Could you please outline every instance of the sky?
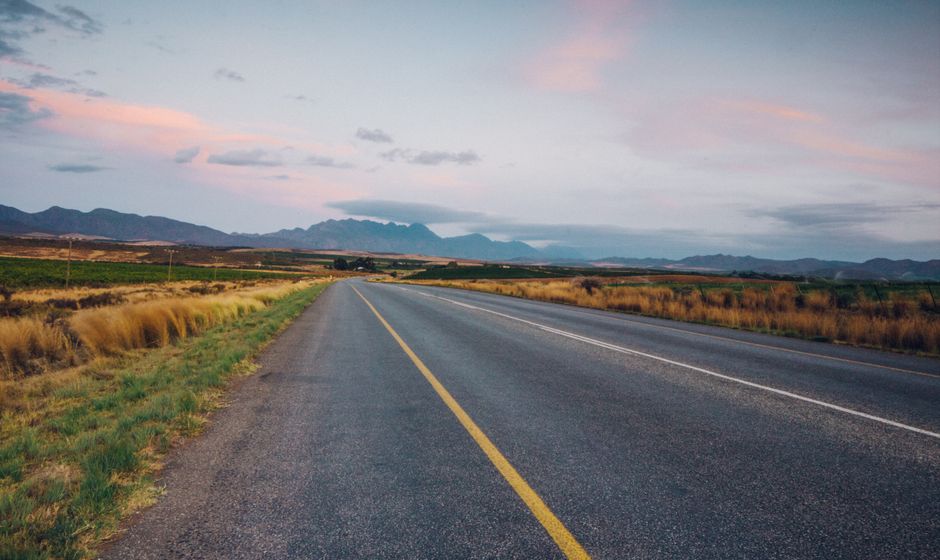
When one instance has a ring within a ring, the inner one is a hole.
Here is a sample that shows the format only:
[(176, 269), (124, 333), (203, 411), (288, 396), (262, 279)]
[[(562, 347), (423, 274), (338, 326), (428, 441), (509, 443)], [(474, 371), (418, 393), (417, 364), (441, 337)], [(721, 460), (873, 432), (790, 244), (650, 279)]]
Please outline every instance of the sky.
[(723, 2), (523, 1), (513, 2), (171, 1), (0, 0), (0, 203), (33, 212), (55, 205), (87, 211), (99, 207), (147, 215), (162, 215), (233, 232), (267, 232), (348, 217), (426, 224), (442, 236), (478, 232), (500, 240), (517, 239), (562, 255), (682, 258), (694, 254), (724, 253), (775, 258), (940, 258), (940, 2)]

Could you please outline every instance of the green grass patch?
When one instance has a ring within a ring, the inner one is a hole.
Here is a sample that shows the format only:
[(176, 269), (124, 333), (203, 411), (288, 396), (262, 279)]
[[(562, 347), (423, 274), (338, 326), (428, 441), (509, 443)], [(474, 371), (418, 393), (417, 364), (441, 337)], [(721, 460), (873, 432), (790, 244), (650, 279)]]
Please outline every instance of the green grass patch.
[[(205, 421), (205, 415), (218, 405), (226, 382), (269, 340), (323, 291), (325, 283), (289, 295), (261, 310), (177, 344), (155, 350), (134, 352), (106, 363), (98, 363), (72, 373), (48, 373), (50, 383), (32, 383), (28, 393), (20, 396), (22, 406), (5, 409), (0, 413), (0, 558), (85, 558), (92, 555), (95, 545), (114, 532), (123, 514), (155, 495), (151, 476), (174, 440), (198, 433)], [(55, 375), (73, 376), (56, 387)]]
[[(71, 263), (70, 284), (74, 286), (103, 286), (119, 284), (129, 284), (161, 282), (167, 280), (167, 266), (162, 264), (74, 261)], [(64, 287), (67, 267), (66, 261), (59, 260), (0, 257), (0, 285), (15, 288)], [(228, 281), (279, 278), (283, 279), (285, 275), (271, 272), (219, 268), (215, 270), (211, 268), (173, 264), (171, 280)]]

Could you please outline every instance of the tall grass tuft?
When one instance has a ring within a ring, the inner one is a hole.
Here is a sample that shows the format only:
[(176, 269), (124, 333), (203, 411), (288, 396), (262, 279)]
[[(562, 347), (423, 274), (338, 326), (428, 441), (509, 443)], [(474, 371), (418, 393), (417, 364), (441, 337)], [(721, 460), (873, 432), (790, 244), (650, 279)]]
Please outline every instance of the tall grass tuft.
[(52, 363), (71, 366), (76, 360), (75, 345), (59, 325), (49, 324), (35, 318), (26, 318), (4, 319), (0, 321), (0, 365), (3, 371), (12, 372), (34, 373), (41, 370), (45, 364)]

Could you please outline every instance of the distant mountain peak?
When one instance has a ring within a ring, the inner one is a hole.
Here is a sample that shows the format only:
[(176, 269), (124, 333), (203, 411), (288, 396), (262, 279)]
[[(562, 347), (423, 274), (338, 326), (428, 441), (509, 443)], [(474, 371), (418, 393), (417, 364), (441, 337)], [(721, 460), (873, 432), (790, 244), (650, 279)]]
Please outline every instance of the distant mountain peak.
[[(519, 259), (540, 262), (557, 261), (591, 263), (581, 260), (574, 249), (550, 246), (542, 252), (520, 241), (495, 241), (477, 232), (443, 239), (421, 222), (408, 225), (350, 218), (325, 220), (305, 228), (298, 227), (265, 234), (227, 233), (207, 227), (160, 216), (143, 216), (102, 208), (86, 212), (54, 206), (36, 213), (28, 213), (9, 206), (0, 205), (0, 233), (19, 235), (32, 234), (64, 235), (73, 234), (129, 241), (154, 241), (213, 246), (287, 247), (309, 249), (344, 249), (500, 261)], [(697, 255), (678, 260), (650, 258), (640, 259), (613, 257), (592, 261), (597, 266), (618, 266), (723, 272), (752, 271), (759, 273), (871, 279), (940, 280), (940, 260), (920, 261), (876, 258), (860, 263), (805, 258), (793, 260), (778, 260), (718, 253), (711, 255)]]

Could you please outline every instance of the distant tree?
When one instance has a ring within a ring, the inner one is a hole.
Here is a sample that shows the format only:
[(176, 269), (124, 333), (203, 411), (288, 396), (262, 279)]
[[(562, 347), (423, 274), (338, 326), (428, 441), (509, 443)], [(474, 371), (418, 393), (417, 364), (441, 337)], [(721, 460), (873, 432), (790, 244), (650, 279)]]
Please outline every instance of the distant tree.
[(459, 265), (458, 265), (457, 261), (451, 261), (447, 263), (447, 268), (458, 268)]
[(349, 264), (347, 260), (343, 258), (336, 258), (333, 262), (333, 268), (336, 270), (349, 270)]
[(373, 271), (377, 269), (374, 261), (372, 257), (359, 257), (351, 264), (351, 268), (355, 270), (361, 268), (365, 270)]

